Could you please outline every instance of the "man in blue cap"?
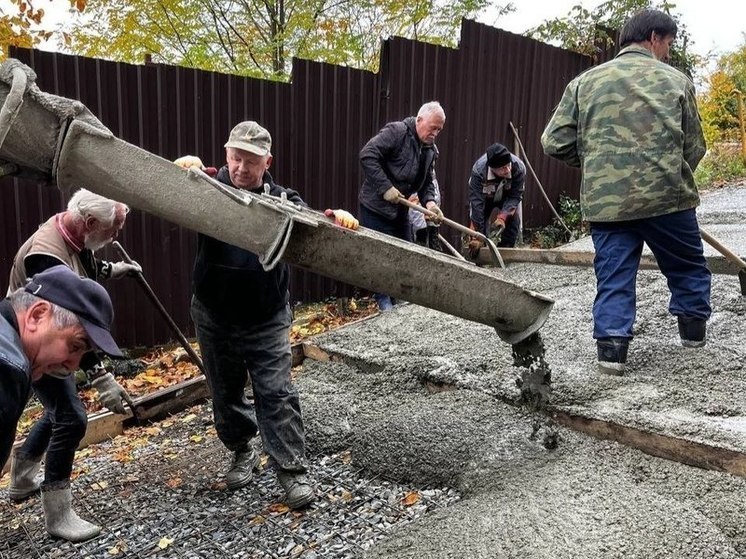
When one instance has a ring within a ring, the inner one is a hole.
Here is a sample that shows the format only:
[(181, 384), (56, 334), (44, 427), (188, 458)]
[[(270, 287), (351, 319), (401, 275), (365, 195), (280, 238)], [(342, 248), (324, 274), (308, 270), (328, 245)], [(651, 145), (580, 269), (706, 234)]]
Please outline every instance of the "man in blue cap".
[[(0, 465), (6, 464), (12, 448), (18, 421), (30, 396), (32, 383), (48, 373), (77, 370), (84, 355), (91, 351), (98, 351), (117, 358), (122, 355), (110, 332), (113, 319), (113, 307), (107, 291), (95, 281), (81, 277), (64, 265), (58, 265), (34, 275), (24, 286), (11, 292), (5, 300), (0, 301)], [(100, 527), (81, 519), (72, 509), (70, 479), (42, 485), (42, 499), (46, 529), (50, 534), (72, 541), (82, 541), (100, 534)]]

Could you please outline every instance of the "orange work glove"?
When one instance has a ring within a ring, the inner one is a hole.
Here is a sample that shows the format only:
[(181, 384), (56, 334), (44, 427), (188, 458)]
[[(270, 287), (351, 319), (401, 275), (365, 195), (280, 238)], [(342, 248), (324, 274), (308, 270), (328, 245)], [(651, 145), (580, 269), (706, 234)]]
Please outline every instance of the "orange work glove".
[(326, 209), (324, 213), (325, 216), (335, 219), (335, 224), (348, 229), (355, 230), (359, 229), (359, 221), (350, 213), (341, 209), (334, 210)]
[(496, 218), (493, 223), (493, 228), (496, 229), (502, 229), (504, 230), (506, 225), (505, 220), (507, 216), (502, 215), (504, 214), (499, 214)]
[(478, 255), (479, 251), (484, 245), (484, 241), (480, 239), (476, 238), (472, 238), (468, 244), (468, 250), (469, 254), (472, 259), (476, 259)]

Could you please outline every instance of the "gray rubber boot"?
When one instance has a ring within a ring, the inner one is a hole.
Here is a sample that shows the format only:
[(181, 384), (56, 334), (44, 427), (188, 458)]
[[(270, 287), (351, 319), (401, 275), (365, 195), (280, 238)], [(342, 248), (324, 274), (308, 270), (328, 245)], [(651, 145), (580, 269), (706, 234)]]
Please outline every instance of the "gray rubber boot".
[(22, 501), (38, 492), (44, 477), (40, 473), (41, 462), (24, 458), (16, 454), (12, 455), (10, 481), (8, 491), (9, 499), (18, 502)]
[(83, 520), (71, 508), (72, 499), (71, 490), (69, 483), (62, 487), (58, 484), (50, 488), (42, 487), (42, 502), (44, 513), (46, 530), (52, 535), (73, 542), (81, 542), (92, 538), (100, 534), (101, 527)]

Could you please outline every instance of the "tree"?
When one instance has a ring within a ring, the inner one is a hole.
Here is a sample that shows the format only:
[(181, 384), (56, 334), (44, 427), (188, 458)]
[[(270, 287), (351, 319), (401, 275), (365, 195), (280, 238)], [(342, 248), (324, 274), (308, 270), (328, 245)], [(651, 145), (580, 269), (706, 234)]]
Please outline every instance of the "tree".
[(692, 77), (695, 68), (700, 62), (699, 58), (690, 51), (692, 42), (685, 25), (681, 22), (679, 14), (671, 12), (675, 7), (675, 2), (664, 0), (656, 2), (649, 0), (607, 0), (591, 11), (579, 5), (574, 6), (567, 16), (548, 20), (537, 27), (528, 31), (527, 35), (538, 40), (555, 43), (564, 48), (594, 57), (598, 54), (599, 48), (613, 46), (615, 30), (620, 30), (626, 20), (634, 13), (645, 8), (654, 8), (666, 12), (677, 21), (678, 27), (677, 37), (670, 54), (670, 64)]
[[(0, 6), (0, 46), (2, 50), (0, 59), (6, 58), (9, 46), (31, 48), (46, 40), (50, 39), (56, 32), (43, 26), (46, 11), (42, 8), (35, 8), (31, 0), (9, 0), (10, 6), (4, 8)], [(46, 0), (45, 5), (68, 3), (72, 11), (81, 12), (85, 9), (86, 0)]]
[(461, 18), (474, 16), (480, 11), (492, 6), (501, 14), (512, 9), (510, 5), (496, 6), (492, 0), (161, 0), (90, 0), (87, 10), (88, 17), (82, 19), (73, 27), (67, 47), (76, 54), (140, 63), (147, 54), (159, 62), (267, 78), (282, 79), (289, 74), (289, 63), (292, 56), (370, 69), (377, 65), (380, 38), (395, 35), (448, 45), (455, 44)]
[(721, 56), (716, 63), (716, 68), (706, 79), (706, 91), (700, 96), (699, 103), (700, 113), (705, 124), (705, 132), (709, 145), (722, 141), (734, 141), (739, 139), (740, 130), (739, 123), (739, 112), (737, 92), (746, 95), (746, 42), (735, 51)]

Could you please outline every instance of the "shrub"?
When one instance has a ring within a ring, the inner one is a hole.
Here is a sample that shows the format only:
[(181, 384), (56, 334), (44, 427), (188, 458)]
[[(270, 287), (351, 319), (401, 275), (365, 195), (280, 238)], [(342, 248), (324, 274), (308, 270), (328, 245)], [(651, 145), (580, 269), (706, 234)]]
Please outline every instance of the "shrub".
[(746, 178), (746, 163), (741, 152), (741, 147), (739, 143), (718, 143), (711, 148), (700, 163), (694, 175), (697, 184), (701, 190), (720, 187), (727, 183)]

